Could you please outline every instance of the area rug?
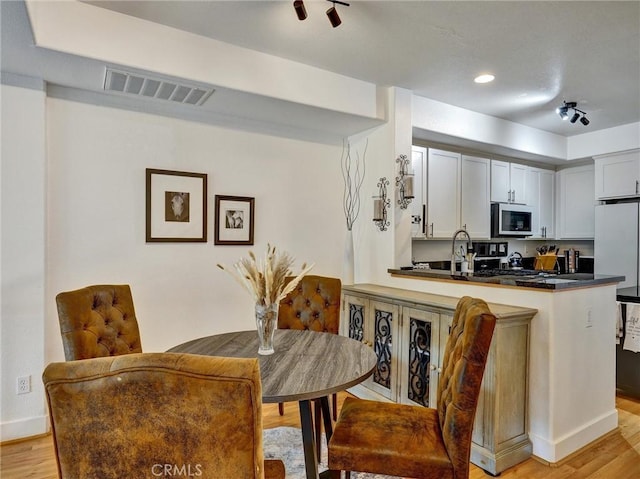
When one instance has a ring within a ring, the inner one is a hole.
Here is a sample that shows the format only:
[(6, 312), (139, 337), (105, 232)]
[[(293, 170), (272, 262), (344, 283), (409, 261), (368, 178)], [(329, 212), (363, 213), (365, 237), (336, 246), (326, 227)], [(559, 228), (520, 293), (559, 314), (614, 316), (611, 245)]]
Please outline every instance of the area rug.
[[(287, 427), (278, 427), (264, 430), (264, 455), (266, 459), (280, 459), (285, 463), (286, 479), (306, 479), (303, 448), (301, 431), (299, 428)], [(351, 479), (397, 479), (396, 476), (388, 476), (375, 474), (351, 472)], [(321, 472), (327, 469), (327, 448), (323, 433), (323, 441), (322, 454), (320, 459), (319, 470)]]

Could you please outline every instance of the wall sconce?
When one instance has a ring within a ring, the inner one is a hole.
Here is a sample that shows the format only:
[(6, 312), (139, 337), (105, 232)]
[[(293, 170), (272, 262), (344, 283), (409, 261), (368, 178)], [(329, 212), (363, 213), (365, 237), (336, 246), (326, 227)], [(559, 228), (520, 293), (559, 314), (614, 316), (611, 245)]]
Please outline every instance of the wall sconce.
[(397, 203), (399, 204), (401, 209), (406, 209), (414, 197), (414, 175), (409, 172), (409, 160), (406, 155), (401, 155), (396, 159), (396, 163), (399, 163), (399, 175), (395, 178), (398, 195)]
[(374, 209), (373, 220), (377, 227), (382, 231), (386, 231), (390, 224), (387, 220), (387, 210), (390, 206), (390, 201), (387, 197), (387, 188), (389, 181), (383, 176), (377, 184), (379, 191), (379, 195), (373, 197), (374, 201)]

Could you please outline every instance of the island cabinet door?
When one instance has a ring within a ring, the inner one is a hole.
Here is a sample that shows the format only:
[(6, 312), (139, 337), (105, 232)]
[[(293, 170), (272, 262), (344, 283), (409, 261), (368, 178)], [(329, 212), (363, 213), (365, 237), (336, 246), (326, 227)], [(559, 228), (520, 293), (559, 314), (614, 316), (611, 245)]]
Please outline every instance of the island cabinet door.
[(365, 325), (365, 338), (368, 343), (372, 344), (377, 357), (377, 363), (372, 376), (365, 383), (367, 387), (376, 392), (385, 398), (395, 401), (398, 381), (397, 366), (397, 351), (399, 340), (399, 306), (393, 304), (371, 300), (369, 304), (369, 310)]
[(361, 297), (348, 295), (343, 295), (343, 310), (340, 329), (342, 335), (361, 342), (365, 342), (365, 320), (367, 313), (369, 300)]
[(440, 359), (440, 324), (441, 318), (438, 312), (404, 307), (402, 311), (402, 332), (399, 373), (400, 377), (400, 389), (397, 401), (406, 404), (434, 407), (436, 406)]

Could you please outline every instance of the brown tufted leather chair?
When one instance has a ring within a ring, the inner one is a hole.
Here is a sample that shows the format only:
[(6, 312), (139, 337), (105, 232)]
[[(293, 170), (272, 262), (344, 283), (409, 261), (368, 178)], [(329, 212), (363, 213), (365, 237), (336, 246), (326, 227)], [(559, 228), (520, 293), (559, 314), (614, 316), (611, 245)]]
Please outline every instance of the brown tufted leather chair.
[(131, 291), (129, 285), (95, 285), (72, 291), (59, 293), (56, 298), (59, 320), (66, 361), (143, 352)]
[[(307, 330), (339, 334), (341, 295), (341, 279), (312, 275), (306, 275), (300, 281), (294, 290), (280, 302), (278, 316), (278, 329), (286, 329)], [(319, 402), (315, 400), (315, 425), (317, 438), (321, 433), (321, 411)], [(333, 411), (334, 421), (337, 417), (337, 395), (333, 393)], [(284, 406), (280, 402), (279, 407), (280, 416), (284, 411)], [(318, 457), (320, 454), (320, 441), (317, 439)]]
[(472, 434), (478, 397), (496, 320), (484, 301), (465, 296), (458, 302), (443, 359), (443, 370), (438, 385), (437, 409), (347, 398), (344, 403), (337, 423), (330, 441), (328, 463), (332, 478), (339, 479), (341, 470), (367, 472), (420, 479), (467, 479), (469, 475), (469, 464)]
[(50, 414), (59, 479), (95, 478), (106, 479), (173, 477), (284, 479), (285, 471), (282, 461), (263, 459), (262, 398), (258, 359), (224, 358), (172, 353), (140, 353), (50, 364), (42, 373)]

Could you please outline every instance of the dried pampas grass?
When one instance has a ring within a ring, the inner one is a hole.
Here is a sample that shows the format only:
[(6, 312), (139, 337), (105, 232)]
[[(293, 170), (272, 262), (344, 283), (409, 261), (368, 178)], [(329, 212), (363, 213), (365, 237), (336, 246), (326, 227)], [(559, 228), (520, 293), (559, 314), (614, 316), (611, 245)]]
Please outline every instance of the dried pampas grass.
[(233, 276), (239, 284), (251, 294), (256, 304), (268, 306), (274, 303), (278, 303), (291, 292), (302, 278), (312, 269), (314, 265), (307, 266), (306, 263), (302, 265), (301, 272), (293, 279), (287, 283), (286, 278), (293, 275), (291, 268), (295, 260), (286, 252), (276, 253), (276, 248), (268, 243), (266, 254), (263, 261), (258, 261), (253, 252), (249, 251), (249, 258), (242, 258), (234, 264), (234, 271), (220, 264), (216, 264), (219, 268)]

